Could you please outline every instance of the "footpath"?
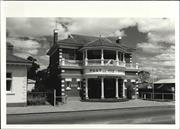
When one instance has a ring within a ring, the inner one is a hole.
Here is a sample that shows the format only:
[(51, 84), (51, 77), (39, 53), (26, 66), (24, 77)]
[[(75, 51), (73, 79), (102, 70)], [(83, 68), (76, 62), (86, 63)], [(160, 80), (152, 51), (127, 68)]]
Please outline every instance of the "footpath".
[(150, 107), (154, 107), (159, 106), (163, 107), (170, 106), (175, 106), (175, 102), (174, 101), (170, 102), (165, 102), (151, 101), (136, 99), (135, 100), (131, 100), (122, 102), (89, 102), (73, 101), (69, 101), (65, 104), (60, 104), (56, 106), (48, 105), (35, 106), (17, 107), (7, 107), (7, 114), (9, 115), (26, 114), (31, 114), (43, 113), (68, 112), (81, 111), (94, 110), (98, 110), (115, 109), (123, 109), (127, 108)]

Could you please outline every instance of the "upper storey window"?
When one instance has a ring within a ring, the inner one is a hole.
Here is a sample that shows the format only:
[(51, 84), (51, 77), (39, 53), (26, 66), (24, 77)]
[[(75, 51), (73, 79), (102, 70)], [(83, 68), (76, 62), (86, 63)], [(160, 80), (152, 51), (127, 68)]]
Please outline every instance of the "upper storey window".
[(63, 49), (63, 58), (71, 60), (75, 60), (77, 55), (76, 52), (76, 50), (72, 49)]

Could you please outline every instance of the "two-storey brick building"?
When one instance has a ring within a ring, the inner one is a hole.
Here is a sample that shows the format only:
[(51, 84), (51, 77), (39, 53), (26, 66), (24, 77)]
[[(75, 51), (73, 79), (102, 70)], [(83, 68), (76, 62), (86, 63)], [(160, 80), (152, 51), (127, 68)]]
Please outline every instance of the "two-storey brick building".
[(132, 62), (132, 56), (134, 49), (124, 46), (121, 42), (121, 38), (113, 37), (100, 37), (102, 36), (97, 37), (80, 35), (71, 35), (66, 39), (62, 40), (58, 40), (58, 30), (54, 30), (54, 43), (48, 52), (48, 54), (50, 57), (50, 61), (49, 66), (52, 83), (52, 87), (56, 89), (58, 95), (62, 97), (66, 95), (71, 96), (81, 96), (82, 100), (95, 99), (104, 99), (109, 98), (122, 99), (127, 97), (128, 90), (133, 90), (132, 86), (125, 85), (129, 82), (135, 85), (135, 81), (137, 80), (138, 64)]

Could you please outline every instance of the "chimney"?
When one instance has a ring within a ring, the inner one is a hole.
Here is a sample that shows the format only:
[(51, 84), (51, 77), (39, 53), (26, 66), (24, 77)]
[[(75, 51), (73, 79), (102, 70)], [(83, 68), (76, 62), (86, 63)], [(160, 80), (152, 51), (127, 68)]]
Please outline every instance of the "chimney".
[(56, 29), (53, 30), (54, 36), (54, 44), (53, 45), (57, 44), (58, 38), (58, 30)]
[(116, 39), (116, 43), (121, 44), (121, 39), (123, 38), (119, 36), (117, 40)]

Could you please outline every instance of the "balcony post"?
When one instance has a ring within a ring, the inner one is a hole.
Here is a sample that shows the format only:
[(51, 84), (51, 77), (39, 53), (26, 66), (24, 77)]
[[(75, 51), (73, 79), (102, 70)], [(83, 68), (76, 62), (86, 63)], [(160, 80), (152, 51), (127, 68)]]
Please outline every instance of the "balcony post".
[(116, 78), (116, 97), (118, 100), (119, 96), (119, 90), (118, 87), (119, 89), (118, 84), (118, 78)]
[(116, 50), (116, 65), (119, 66), (119, 59), (118, 54), (118, 50)]
[(121, 58), (124, 60), (122, 61), (123, 63), (124, 68), (126, 66), (125, 59), (125, 53), (121, 53), (123, 54)]
[(104, 51), (105, 50), (101, 49), (101, 65), (104, 65)]
[(138, 63), (136, 63), (136, 69), (140, 68), (138, 67)]
[(125, 53), (123, 53), (123, 61), (125, 64)]
[(104, 99), (104, 78), (102, 76), (101, 81), (101, 99)]
[(88, 64), (88, 60), (87, 49), (85, 51), (85, 66), (89, 65)]

